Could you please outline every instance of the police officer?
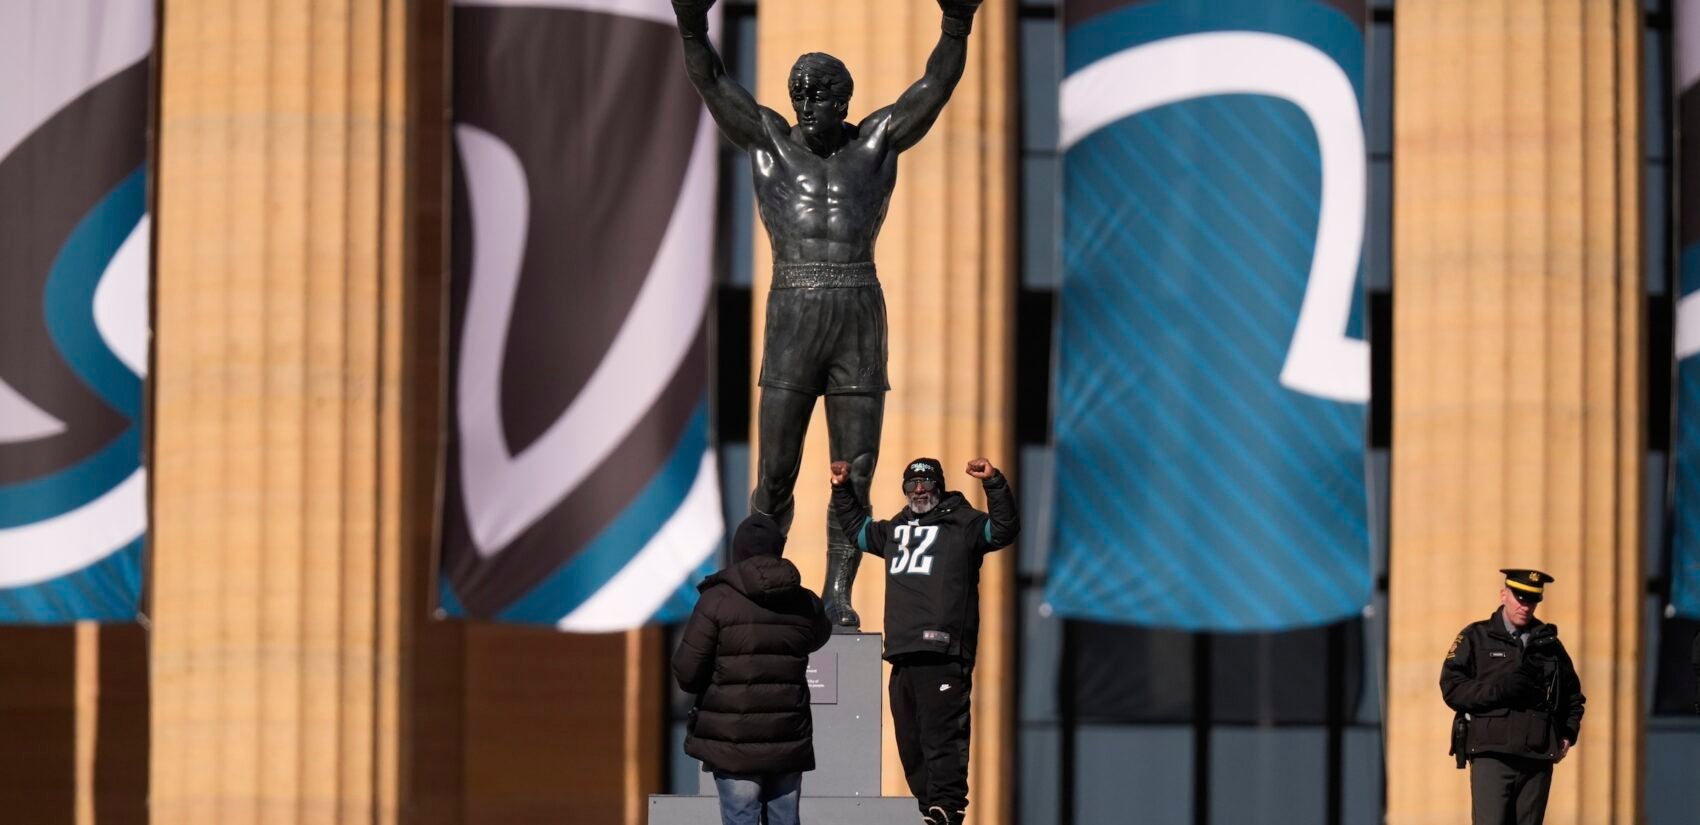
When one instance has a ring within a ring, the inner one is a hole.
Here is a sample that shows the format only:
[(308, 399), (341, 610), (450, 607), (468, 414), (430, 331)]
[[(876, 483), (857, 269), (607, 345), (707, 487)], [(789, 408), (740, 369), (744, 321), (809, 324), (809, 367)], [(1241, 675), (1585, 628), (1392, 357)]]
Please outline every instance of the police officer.
[(1501, 569), (1500, 608), (1488, 618), (1469, 625), (1454, 639), (1443, 663), (1440, 684), (1446, 704), (1455, 710), (1454, 750), (1460, 766), (1469, 761), (1474, 825), (1539, 825), (1544, 819), (1554, 764), (1563, 759), (1577, 740), (1585, 702), (1573, 663), (1558, 638), (1556, 626), (1535, 619), (1534, 614), (1552, 577), (1538, 570)]

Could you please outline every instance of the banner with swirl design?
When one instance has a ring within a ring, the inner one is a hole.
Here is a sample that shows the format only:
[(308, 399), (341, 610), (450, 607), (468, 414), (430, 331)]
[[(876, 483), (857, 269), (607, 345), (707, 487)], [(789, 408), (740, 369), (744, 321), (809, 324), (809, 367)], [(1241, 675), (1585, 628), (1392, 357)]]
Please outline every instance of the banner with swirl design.
[(1358, 614), (1371, 597), (1370, 540), (1365, 475), (1370, 363), (1362, 328), (1361, 262), (1367, 203), (1363, 115), (1365, 9), (1359, 0), (1069, 0), (1065, 4), (1065, 68), (1060, 96), (1064, 191), (1064, 276), (1059, 298), (1054, 409), (1056, 531), (1047, 583), (1046, 601), (1061, 614), (1086, 619), (1190, 630), (1269, 631), (1323, 624)]
[(147, 473), (142, 463), (143, 391), (149, 352), (149, 246), (147, 142), (154, 3), (93, 0), (21, 0), (0, 5), (0, 623), (60, 623), (80, 620), (129, 621), (139, 613), (147, 525)]
[(723, 533), (717, 462), (710, 435), (706, 312), (710, 295), (717, 134), (682, 66), (672, 8), (668, 0), (461, 0), (454, 10), (454, 178), (451, 318), (451, 421), (439, 594), (442, 614), (544, 624), (581, 632), (613, 631), (686, 616)]

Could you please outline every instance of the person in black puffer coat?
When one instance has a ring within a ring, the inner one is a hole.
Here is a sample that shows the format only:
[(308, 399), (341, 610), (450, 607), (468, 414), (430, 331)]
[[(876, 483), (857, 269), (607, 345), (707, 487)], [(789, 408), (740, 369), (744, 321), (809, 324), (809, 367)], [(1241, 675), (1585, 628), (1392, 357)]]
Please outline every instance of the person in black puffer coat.
[(741, 522), (734, 534), (728, 567), (706, 578), (698, 587), (700, 595), (671, 663), (681, 689), (698, 697), (688, 724), (685, 751), (714, 773), (724, 825), (794, 825), (798, 820), (801, 773), (815, 768), (806, 668), (809, 655), (826, 644), (832, 631), (819, 596), (802, 586), (798, 568), (781, 557), (785, 539), (777, 522), (758, 512)]

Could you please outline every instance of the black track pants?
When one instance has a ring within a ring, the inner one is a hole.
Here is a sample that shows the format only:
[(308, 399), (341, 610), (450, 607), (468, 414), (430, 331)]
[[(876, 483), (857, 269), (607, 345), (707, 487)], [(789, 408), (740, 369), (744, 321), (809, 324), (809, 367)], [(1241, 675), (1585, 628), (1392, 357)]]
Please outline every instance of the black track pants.
[(954, 658), (938, 656), (914, 657), (894, 663), (889, 690), (897, 746), (909, 786), (923, 814), (932, 806), (943, 808), (955, 821), (967, 807), (972, 665)]

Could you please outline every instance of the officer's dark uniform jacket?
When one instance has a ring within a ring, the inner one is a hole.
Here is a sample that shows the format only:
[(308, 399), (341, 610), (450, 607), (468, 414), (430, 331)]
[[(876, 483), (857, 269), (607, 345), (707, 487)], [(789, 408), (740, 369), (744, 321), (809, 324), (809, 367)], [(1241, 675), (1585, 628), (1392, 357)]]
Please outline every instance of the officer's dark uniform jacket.
[[(1508, 632), (1500, 610), (1487, 619), (1470, 624), (1456, 637), (1443, 664), (1440, 684), (1446, 704), (1461, 714), (1469, 714), (1466, 755), (1490, 753), (1557, 761), (1563, 739), (1576, 743), (1585, 703), (1574, 665), (1560, 643), (1549, 648), (1554, 652), (1534, 654), (1542, 694), (1539, 698), (1518, 700), (1506, 697), (1506, 678), (1519, 667), (1525, 654), (1522, 644)], [(1531, 631), (1542, 624), (1536, 619), (1524, 630)]]
[(801, 585), (800, 573), (790, 561), (774, 556), (754, 556), (708, 577), (697, 587), (701, 594), (672, 661), (674, 675), (684, 692), (701, 695), (688, 726), (685, 751), (715, 771), (737, 774), (778, 774), (814, 770), (815, 761), (806, 670), (809, 654), (821, 648), (830, 638), (831, 628), (819, 597)]
[(999, 472), (982, 481), (990, 513), (974, 509), (958, 491), (943, 492), (935, 508), (917, 517), (907, 506), (889, 521), (875, 520), (858, 504), (848, 483), (833, 487), (833, 506), (842, 529), (858, 549), (886, 559), (885, 659), (912, 653), (940, 653), (970, 662), (975, 659), (979, 621), (979, 572), (984, 555), (1009, 545), (1019, 533), (1018, 509), (1006, 479)]

